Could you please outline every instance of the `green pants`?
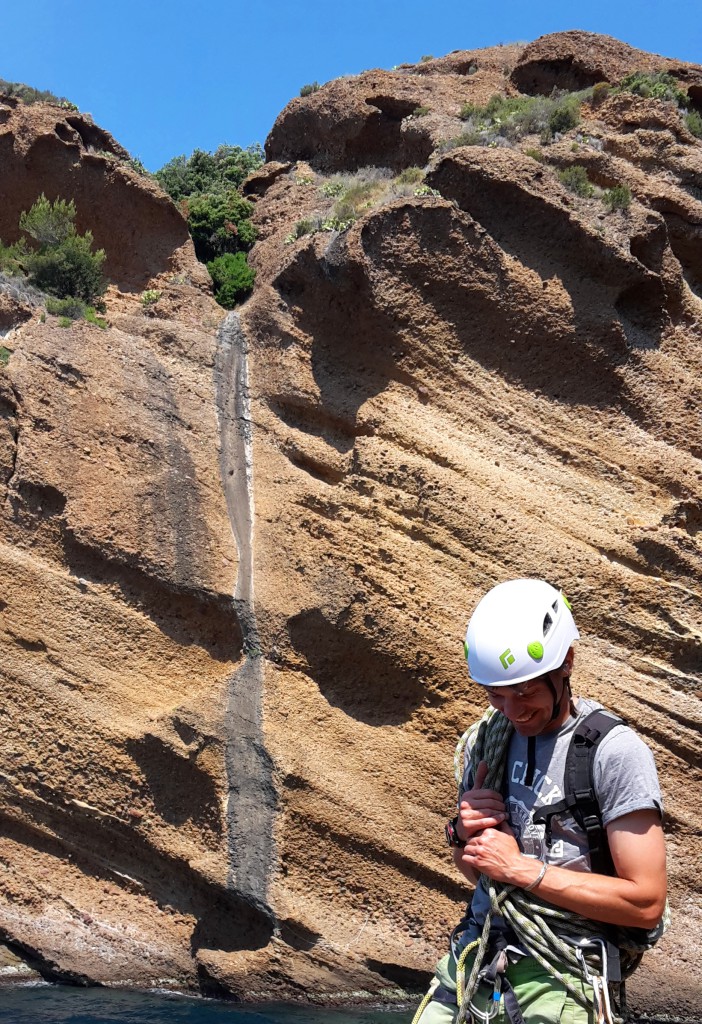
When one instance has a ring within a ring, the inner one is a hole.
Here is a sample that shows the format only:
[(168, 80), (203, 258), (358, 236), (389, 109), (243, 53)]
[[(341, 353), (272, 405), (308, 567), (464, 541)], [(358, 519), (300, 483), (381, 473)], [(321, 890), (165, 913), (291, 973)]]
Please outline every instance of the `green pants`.
[[(593, 1024), (592, 1012), (585, 1009), (568, 994), (565, 987), (530, 957), (525, 957), (508, 966), (505, 974), (513, 988), (526, 1024)], [(457, 1007), (433, 1000), (427, 1004), (418, 1024), (453, 1024), (457, 1013)], [(456, 965), (453, 957), (448, 954), (437, 964), (434, 982), (454, 993), (456, 989)], [(583, 984), (579, 976), (567, 974), (568, 981), (578, 990), (590, 998), (591, 990)], [(492, 1024), (509, 1024), (504, 1008), (504, 1000), (500, 1000), (498, 1013), (492, 1019)], [(470, 975), (472, 960), (469, 956), (466, 963), (466, 980)], [(478, 992), (475, 1001), (478, 1006), (486, 1005)]]

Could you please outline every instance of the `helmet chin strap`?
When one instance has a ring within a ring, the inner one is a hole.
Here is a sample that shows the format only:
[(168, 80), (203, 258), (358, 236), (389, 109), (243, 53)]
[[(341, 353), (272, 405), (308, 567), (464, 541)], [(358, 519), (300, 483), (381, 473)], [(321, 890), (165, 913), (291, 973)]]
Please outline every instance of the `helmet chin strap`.
[(563, 699), (567, 692), (571, 705), (572, 712), (572, 695), (569, 675), (564, 676), (563, 681), (563, 686), (560, 697), (557, 694), (555, 686), (551, 679), (550, 674), (546, 674), (545, 681), (551, 692), (553, 700), (553, 707), (550, 721), (552, 722), (557, 719), (561, 711), (561, 706)]

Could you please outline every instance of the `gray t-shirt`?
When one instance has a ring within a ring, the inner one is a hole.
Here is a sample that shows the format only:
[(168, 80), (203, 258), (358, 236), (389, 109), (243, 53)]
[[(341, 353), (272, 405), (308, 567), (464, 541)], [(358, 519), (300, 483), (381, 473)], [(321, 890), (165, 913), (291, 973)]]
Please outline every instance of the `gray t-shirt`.
[[(533, 815), (536, 810), (554, 805), (563, 799), (565, 761), (577, 719), (572, 716), (560, 729), (536, 737), (533, 779), (531, 786), (524, 785), (527, 769), (527, 739), (513, 732), (508, 752), (504, 796), (508, 820), (522, 852), (547, 863), (585, 872), (591, 871), (587, 837), (573, 817), (565, 812), (551, 819), (551, 846), (546, 845), (545, 825), (533, 823)], [(629, 726), (620, 725), (612, 729), (598, 746), (593, 768), (593, 782), (605, 826), (624, 815), (641, 809), (662, 809), (661, 793), (652, 752)], [(481, 883), (474, 893), (470, 911), (472, 937), (482, 928), (489, 905), (489, 895)], [(602, 706), (594, 700), (580, 699), (575, 707), (579, 718)], [(472, 777), (469, 766), (465, 771), (461, 792), (472, 787)], [(497, 930), (504, 930), (502, 919), (494, 921)]]

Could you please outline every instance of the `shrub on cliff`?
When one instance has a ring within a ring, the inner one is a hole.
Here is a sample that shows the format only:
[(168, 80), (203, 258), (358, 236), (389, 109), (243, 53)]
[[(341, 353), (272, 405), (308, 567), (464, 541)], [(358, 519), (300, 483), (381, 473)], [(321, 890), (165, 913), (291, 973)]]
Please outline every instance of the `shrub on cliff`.
[(208, 262), (226, 253), (244, 252), (251, 248), (256, 238), (256, 231), (250, 219), (254, 207), (234, 190), (221, 194), (210, 194), (192, 197), (184, 203), (184, 209), (197, 257), (202, 262)]
[(581, 165), (574, 165), (559, 172), (558, 177), (561, 182), (568, 190), (581, 197), (586, 198), (591, 197), (594, 193), (594, 189), (592, 185), (589, 181), (586, 168)]
[(154, 174), (156, 178), (164, 189), (176, 202), (189, 196), (207, 193), (222, 193), (238, 188), (242, 181), (254, 170), (261, 166), (264, 160), (261, 144), (255, 143), (245, 149), (238, 146), (222, 145), (212, 152), (196, 149), (188, 159), (183, 155), (175, 157)]
[(622, 80), (619, 87), (621, 91), (627, 91), (646, 98), (652, 98), (675, 103), (679, 107), (687, 108), (689, 102), (687, 96), (679, 87), (676, 80), (670, 74), (662, 72), (653, 73), (641, 72), (634, 72)]
[(702, 138), (702, 115), (697, 110), (693, 110), (685, 115), (685, 122), (688, 129), (692, 134), (698, 138)]
[(214, 284), (216, 301), (225, 308), (232, 309), (249, 295), (253, 287), (255, 276), (255, 270), (247, 265), (245, 253), (241, 252), (227, 253), (207, 263), (207, 268)]
[(90, 230), (83, 235), (77, 234), (74, 223), (75, 207), (73, 203), (58, 199), (52, 204), (43, 194), (32, 208), (21, 215), (19, 228), (38, 242), (38, 247), (28, 251), (24, 259), (24, 266), (32, 282), (44, 292), (62, 298), (77, 298), (89, 303), (105, 291), (105, 283), (102, 276), (102, 267), (105, 257), (104, 249), (93, 252), (93, 237)]
[(102, 267), (105, 257), (104, 250), (93, 251), (93, 236), (89, 230), (83, 236), (76, 233), (74, 222), (76, 212), (74, 202), (57, 199), (52, 203), (43, 193), (30, 210), (22, 212), (19, 223), (20, 229), (32, 238), (37, 245), (35, 249), (27, 249), (21, 260), (22, 265), (35, 285), (43, 291), (59, 298), (74, 297), (90, 302), (103, 293), (106, 287), (102, 275)]

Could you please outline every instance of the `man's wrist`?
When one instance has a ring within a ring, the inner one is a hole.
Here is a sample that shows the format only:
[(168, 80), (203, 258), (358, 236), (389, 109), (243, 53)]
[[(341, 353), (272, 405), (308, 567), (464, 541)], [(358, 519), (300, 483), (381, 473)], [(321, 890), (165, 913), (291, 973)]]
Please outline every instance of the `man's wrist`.
[(530, 873), (531, 877), (525, 881), (527, 883), (522, 883), (521, 887), (525, 892), (529, 892), (535, 889), (541, 882), (545, 876), (548, 865), (546, 862), (539, 860), (534, 860), (531, 858), (524, 858), (530, 862), (530, 868), (533, 864), (533, 868)]
[(459, 819), (457, 815), (456, 817), (446, 823), (445, 830), (447, 845), (458, 848), (465, 848), (465, 841), (460, 836), (458, 832), (458, 823)]

